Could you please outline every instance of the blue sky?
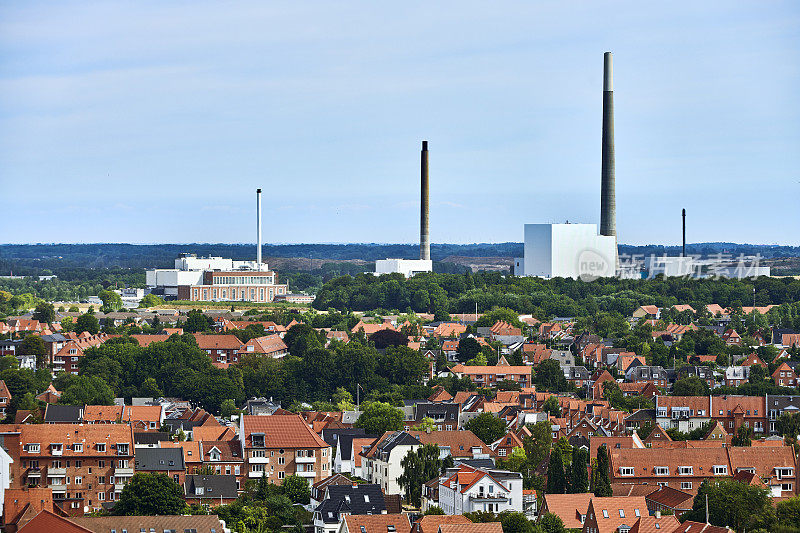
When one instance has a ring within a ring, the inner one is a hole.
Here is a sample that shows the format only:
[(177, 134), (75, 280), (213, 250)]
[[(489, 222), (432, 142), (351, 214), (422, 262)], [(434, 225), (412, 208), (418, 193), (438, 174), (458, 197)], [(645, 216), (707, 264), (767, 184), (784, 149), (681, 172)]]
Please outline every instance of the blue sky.
[(265, 242), (415, 242), (418, 238), (419, 149), (422, 138), (431, 142), (431, 241), (458, 243), (521, 241), (524, 222), (599, 222), (602, 54), (609, 49), (615, 57), (617, 224), (620, 243), (679, 243), (681, 207), (688, 209), (688, 240), (800, 245), (800, 2), (781, 2), (408, 2), (22, 2), (0, 3), (0, 194), (5, 208), (0, 220), (0, 242), (255, 242), (254, 188), (264, 188)]

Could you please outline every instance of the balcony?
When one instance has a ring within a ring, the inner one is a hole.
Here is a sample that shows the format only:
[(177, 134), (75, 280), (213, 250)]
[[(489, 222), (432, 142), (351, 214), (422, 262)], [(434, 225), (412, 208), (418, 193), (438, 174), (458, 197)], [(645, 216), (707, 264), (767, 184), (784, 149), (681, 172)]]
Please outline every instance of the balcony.
[(65, 484), (62, 479), (61, 481), (50, 482), (48, 483), (48, 487), (54, 491), (52, 492), (60, 491), (62, 492), (66, 490), (66, 484)]
[(316, 472), (314, 471), (297, 471), (296, 474), (297, 475), (301, 477), (312, 479), (316, 478)]
[(48, 477), (54, 476), (57, 477), (62, 477), (66, 476), (66, 468), (62, 468), (48, 467), (47, 469), (47, 473)]
[(28, 469), (27, 474), (26, 474), (28, 478), (41, 478), (41, 471), (39, 467), (32, 467)]
[(125, 486), (125, 484), (123, 483), (115, 483), (114, 487), (114, 491), (118, 493), (122, 492)]
[(295, 458), (295, 462), (298, 463), (314, 463), (316, 458), (314, 457), (316, 456), (296, 456)]
[(472, 500), (478, 501), (493, 502), (498, 502), (505, 501), (508, 499), (505, 493), (490, 494), (482, 493), (472, 494), (468, 497)]
[(248, 472), (248, 477), (251, 478), (256, 478), (256, 479), (260, 478), (264, 475), (264, 471), (252, 471), (252, 470)]
[(114, 471), (114, 475), (117, 476), (126, 477), (130, 477), (134, 475), (134, 469), (132, 468), (115, 468)]
[(268, 464), (269, 462), (269, 458), (267, 457), (250, 457), (248, 460), (249, 463), (254, 464)]

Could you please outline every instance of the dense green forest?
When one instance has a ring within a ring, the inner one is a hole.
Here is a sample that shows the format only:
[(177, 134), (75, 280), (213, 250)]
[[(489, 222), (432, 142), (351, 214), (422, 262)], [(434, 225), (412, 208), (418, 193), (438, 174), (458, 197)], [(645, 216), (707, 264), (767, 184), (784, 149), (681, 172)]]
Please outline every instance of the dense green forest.
[(697, 309), (708, 303), (717, 303), (724, 307), (752, 306), (754, 297), (757, 305), (779, 304), (800, 302), (800, 279), (762, 277), (755, 280), (658, 278), (650, 280), (628, 280), (605, 278), (590, 282), (560, 278), (548, 280), (536, 278), (505, 276), (495, 272), (481, 272), (474, 274), (421, 274), (408, 279), (396, 274), (377, 276), (367, 275), (338, 277), (324, 284), (313, 305), (317, 309), (362, 311), (375, 309), (423, 312), (432, 312), (442, 320), (450, 313), (473, 313), (477, 305), (478, 312), (484, 312), (496, 307), (510, 308), (521, 314), (531, 314), (538, 318), (589, 316), (602, 311), (617, 312), (629, 317), (639, 305), (652, 304), (665, 308), (677, 303), (690, 304)]
[[(139, 245), (115, 243), (92, 244), (0, 244), (0, 274), (6, 274), (12, 270), (23, 275), (40, 274), (42, 269), (57, 269), (67, 267), (96, 269), (116, 267), (133, 269), (170, 268), (180, 253), (188, 252), (200, 255), (213, 255), (241, 260), (255, 258), (254, 244), (237, 244), (207, 243)], [(357, 244), (308, 244), (262, 245), (264, 257), (286, 257), (333, 260), (363, 260), (369, 262), (388, 257), (418, 258), (419, 249), (417, 244)], [(433, 261), (441, 261), (449, 256), (478, 257), (520, 257), (524, 251), (521, 243), (508, 242), (487, 244), (431, 244), (431, 254)], [(687, 253), (707, 256), (724, 252), (733, 256), (759, 254), (766, 258), (800, 257), (800, 247), (756, 245), (727, 243), (687, 244)], [(680, 247), (655, 245), (635, 246), (620, 244), (619, 254), (678, 255)]]

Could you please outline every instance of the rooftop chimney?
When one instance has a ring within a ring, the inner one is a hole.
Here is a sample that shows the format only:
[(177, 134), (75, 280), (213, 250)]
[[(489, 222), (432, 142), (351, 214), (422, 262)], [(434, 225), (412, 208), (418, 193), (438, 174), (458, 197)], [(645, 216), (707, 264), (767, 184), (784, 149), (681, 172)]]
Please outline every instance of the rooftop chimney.
[(421, 211), (420, 234), (420, 260), (430, 260), (430, 246), (429, 223), (429, 174), (428, 151), (428, 141), (422, 141), (421, 162)]
[(607, 236), (616, 236), (615, 181), (614, 123), (613, 110), (613, 78), (612, 53), (607, 51), (604, 55), (603, 109), (602, 134), (602, 159), (601, 182), (601, 207), (600, 234)]
[(256, 192), (257, 192), (257, 260), (257, 269), (260, 270), (262, 261), (262, 220), (261, 197), (262, 190), (259, 187)]

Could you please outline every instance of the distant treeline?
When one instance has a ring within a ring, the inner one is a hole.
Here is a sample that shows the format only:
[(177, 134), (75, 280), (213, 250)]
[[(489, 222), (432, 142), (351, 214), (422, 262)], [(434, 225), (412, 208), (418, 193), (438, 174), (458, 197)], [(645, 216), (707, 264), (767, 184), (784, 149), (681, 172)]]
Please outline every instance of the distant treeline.
[[(45, 269), (80, 268), (96, 269), (113, 267), (135, 269), (170, 268), (180, 253), (194, 253), (198, 255), (213, 255), (241, 260), (254, 259), (254, 244), (211, 244), (207, 243), (138, 245), (106, 243), (102, 244), (60, 244), (0, 245), (0, 274), (7, 274), (13, 269), (15, 274), (36, 275)], [(263, 245), (263, 254), (267, 257), (290, 257), (335, 260), (363, 260), (369, 262), (389, 257), (418, 258), (418, 244), (288, 244), (283, 245)], [(518, 257), (523, 255), (523, 244), (508, 242), (491, 244), (432, 244), (431, 251), (433, 261), (441, 261), (449, 256), (482, 257)], [(687, 252), (707, 257), (720, 253), (730, 254), (734, 256), (760, 254), (766, 258), (800, 257), (800, 247), (755, 245), (727, 243), (702, 243), (687, 245)], [(632, 246), (622, 244), (619, 248), (620, 254), (679, 254), (680, 246)]]

